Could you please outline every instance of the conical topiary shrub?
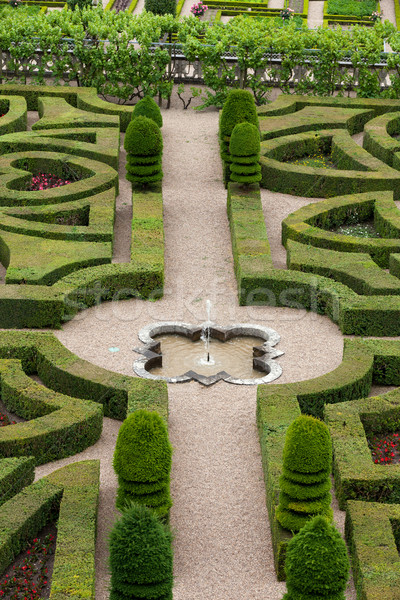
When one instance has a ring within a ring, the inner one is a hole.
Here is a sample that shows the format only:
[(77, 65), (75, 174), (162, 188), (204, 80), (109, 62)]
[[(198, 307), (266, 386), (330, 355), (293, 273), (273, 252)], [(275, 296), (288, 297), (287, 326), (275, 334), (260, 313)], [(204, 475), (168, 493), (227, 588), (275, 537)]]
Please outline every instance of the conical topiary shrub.
[(285, 566), (287, 591), (282, 600), (345, 600), (345, 591), (349, 573), (349, 563), (345, 543), (336, 528), (321, 516), (316, 516), (305, 525), (288, 543), (287, 548)]
[(332, 461), (332, 445), (329, 431), (325, 423), (312, 416), (301, 415), (290, 425), (287, 431), (283, 453), (283, 473), (279, 481), (280, 487), (279, 504), (276, 510), (276, 517), (283, 528), (293, 531), (299, 531), (309, 519), (318, 514), (322, 515), (331, 521), (333, 514), (331, 507), (331, 496), (329, 492), (331, 485), (330, 477)]
[(130, 415), (123, 423), (119, 431), (114, 454), (113, 463), (114, 469), (118, 476), (117, 508), (122, 508), (133, 501), (144, 505), (154, 510), (157, 515), (163, 518), (167, 517), (172, 503), (170, 495), (170, 475), (172, 456), (172, 448), (169, 442), (166, 426), (159, 413), (139, 410)]
[(136, 118), (139, 116), (143, 116), (147, 117), (151, 119), (161, 128), (163, 123), (161, 112), (159, 107), (151, 96), (145, 96), (135, 105), (132, 114), (132, 119)]
[[(230, 91), (224, 104), (220, 115), (219, 126), (220, 148), (222, 160), (229, 163), (231, 159), (229, 151), (229, 147), (230, 137), (236, 125), (243, 122), (248, 122), (254, 125), (258, 128), (259, 124), (253, 95), (247, 90), (238, 89)], [(229, 171), (227, 174), (229, 180)]]
[(261, 179), (261, 168), (259, 163), (260, 153), (260, 139), (259, 130), (252, 123), (244, 122), (235, 126), (232, 133), (229, 146), (231, 158), (230, 168), (231, 172), (231, 180), (246, 185), (259, 182)]
[(111, 574), (111, 585), (110, 600), (133, 600), (138, 599), (165, 600), (172, 600), (173, 574), (173, 564), (172, 541), (170, 530), (158, 520), (155, 515), (144, 506), (132, 505), (123, 510), (121, 518), (117, 520), (110, 534), (109, 547), (109, 562)]
[(150, 118), (143, 116), (138, 116), (131, 121), (128, 126), (125, 134), (124, 147), (127, 152), (127, 162), (126, 167), (127, 173), (126, 178), (134, 184), (144, 185), (162, 180), (162, 172), (161, 161), (163, 146), (162, 136), (158, 125)]

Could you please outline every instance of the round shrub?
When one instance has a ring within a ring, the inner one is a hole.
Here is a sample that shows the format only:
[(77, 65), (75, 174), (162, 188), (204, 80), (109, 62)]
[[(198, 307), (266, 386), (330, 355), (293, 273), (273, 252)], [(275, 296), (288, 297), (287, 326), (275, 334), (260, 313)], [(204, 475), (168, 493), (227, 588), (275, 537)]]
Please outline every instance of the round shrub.
[(230, 162), (231, 180), (246, 185), (259, 182), (261, 179), (261, 168), (259, 163), (260, 151), (260, 137), (259, 132), (256, 126), (248, 122), (244, 122), (236, 125), (232, 132), (229, 145), (231, 164)]
[(250, 92), (246, 90), (231, 90), (228, 95), (221, 112), (219, 125), (220, 137), (222, 138), (231, 136), (233, 130), (237, 124), (244, 122), (248, 122), (254, 125), (258, 128), (258, 117), (254, 100), (254, 98)]
[(280, 487), (279, 504), (276, 510), (276, 518), (283, 528), (293, 531), (299, 531), (316, 513), (330, 520), (334, 517), (331, 507), (331, 495), (329, 491), (331, 486), (330, 476), (332, 460), (332, 453), (331, 440), (328, 428), (322, 421), (307, 415), (300, 415), (289, 427), (287, 431), (283, 453), (283, 470), (279, 481)]
[(139, 116), (143, 116), (147, 117), (151, 119), (161, 128), (163, 123), (161, 112), (159, 107), (151, 96), (145, 96), (135, 105), (132, 114), (132, 119), (133, 119)]
[(124, 146), (125, 150), (129, 153), (140, 156), (158, 156), (162, 153), (163, 147), (162, 135), (159, 128), (153, 120), (144, 116), (139, 116), (130, 122), (125, 133)]
[(117, 493), (117, 507), (122, 508), (132, 501), (142, 504), (153, 509), (161, 517), (166, 517), (172, 504), (170, 493), (170, 474), (172, 459), (172, 448), (169, 441), (166, 425), (158, 413), (140, 410), (133, 413), (123, 422), (118, 435), (113, 460), (114, 469), (118, 476), (119, 487)]
[(291, 539), (287, 546), (285, 567), (287, 591), (283, 600), (304, 600), (315, 598), (322, 600), (343, 600), (349, 573), (349, 562), (345, 543), (336, 528), (321, 516), (316, 516), (305, 525), (298, 534)]
[(156, 516), (145, 507), (134, 504), (123, 510), (121, 518), (117, 520), (111, 532), (109, 542), (109, 562), (111, 574), (111, 600), (127, 600), (127, 597), (160, 600), (172, 599), (173, 577), (172, 573), (173, 565), (172, 540), (170, 530), (158, 520)]
[(330, 474), (332, 463), (332, 445), (329, 430), (323, 421), (311, 416), (306, 415), (302, 415), (291, 423), (287, 431), (283, 453), (283, 463), (289, 469), (298, 473), (309, 473), (316, 474), (320, 471), (328, 471)]
[(128, 180), (135, 184), (145, 185), (151, 183), (161, 180), (163, 175), (161, 164), (161, 159), (163, 147), (163, 141), (160, 129), (153, 119), (141, 115), (134, 118), (129, 124), (125, 134), (124, 147), (127, 152), (126, 176)]
[(176, 17), (176, 0), (145, 0), (145, 10), (154, 14), (161, 15), (170, 14)]

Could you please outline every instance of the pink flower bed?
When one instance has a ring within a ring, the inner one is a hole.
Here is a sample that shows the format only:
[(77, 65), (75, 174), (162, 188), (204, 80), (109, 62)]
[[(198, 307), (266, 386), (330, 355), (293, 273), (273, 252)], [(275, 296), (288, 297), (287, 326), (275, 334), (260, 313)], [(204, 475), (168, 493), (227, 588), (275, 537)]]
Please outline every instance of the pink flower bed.
[(30, 186), (28, 187), (28, 191), (35, 191), (42, 190), (59, 187), (72, 183), (72, 181), (60, 178), (55, 175), (44, 173), (40, 173), (33, 176)]

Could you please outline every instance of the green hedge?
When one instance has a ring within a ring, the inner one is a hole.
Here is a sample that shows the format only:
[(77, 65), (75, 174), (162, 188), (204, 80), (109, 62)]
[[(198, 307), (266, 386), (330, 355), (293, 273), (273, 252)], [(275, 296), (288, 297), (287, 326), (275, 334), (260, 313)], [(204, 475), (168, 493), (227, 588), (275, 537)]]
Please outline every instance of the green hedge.
[(33, 457), (13, 457), (11, 458), (4, 458), (0, 460), (0, 506), (19, 492), (26, 486), (31, 484), (34, 479), (34, 473), (35, 461)]
[(398, 551), (400, 543), (400, 506), (372, 502), (348, 501), (345, 526), (346, 541), (350, 550), (353, 575), (357, 592), (357, 598), (372, 600), (393, 600), (397, 597), (400, 584), (400, 561)]
[[(317, 135), (313, 132), (302, 133), (279, 137), (262, 142), (260, 160), (262, 171), (261, 185), (267, 189), (278, 192), (307, 197), (322, 197), (327, 198), (340, 195), (345, 189), (347, 193), (360, 193), (374, 191), (394, 190), (396, 200), (400, 193), (400, 176), (398, 172), (369, 154), (362, 148), (356, 144), (347, 131), (338, 130), (332, 131), (321, 130)], [(332, 160), (337, 164), (337, 169), (331, 169), (294, 164), (289, 161), (320, 153), (325, 154), (332, 152)]]
[(339, 411), (346, 401), (359, 399), (368, 395), (373, 381), (377, 383), (386, 383), (389, 377), (384, 372), (384, 365), (390, 365), (390, 373), (394, 372), (397, 365), (390, 362), (394, 357), (393, 347), (400, 348), (400, 343), (368, 342), (356, 340), (344, 340), (343, 362), (333, 371), (315, 379), (289, 384), (271, 384), (267, 386), (258, 386), (257, 395), (257, 423), (259, 434), (266, 492), (266, 502), (268, 510), (271, 530), (275, 569), (279, 580), (284, 580), (284, 566), (286, 546), (291, 536), (290, 532), (282, 529), (275, 517), (275, 509), (279, 501), (279, 478), (282, 473), (282, 456), (286, 431), (291, 422), (301, 413), (322, 417), (325, 404), (337, 406)]
[[(400, 465), (386, 466), (374, 463), (367, 441), (367, 435), (380, 434), (385, 435), (398, 429), (400, 425), (400, 392), (396, 390), (377, 397), (348, 402), (339, 406), (327, 406), (325, 410), (325, 419), (330, 429), (333, 443), (334, 455), (334, 471), (336, 494), (341, 509), (345, 508), (347, 499), (353, 499), (381, 501), (392, 503), (400, 503)], [(400, 352), (397, 345), (398, 362), (400, 365)]]
[(89, 127), (70, 127), (61, 129), (52, 129), (29, 131), (21, 131), (0, 136), (0, 154), (20, 152), (42, 151), (44, 147), (49, 151), (77, 156), (103, 162), (118, 170), (119, 156), (119, 129), (115, 127), (101, 127), (95, 130)]
[(96, 579), (95, 566), (96, 537), (100, 471), (100, 460), (76, 462), (51, 473), (46, 479), (52, 484), (63, 488), (63, 494), (60, 506), (57, 527), (57, 539), (51, 583), (50, 600), (76, 600), (80, 599), (95, 600), (95, 583)]
[(40, 119), (32, 125), (32, 130), (38, 130), (76, 128), (84, 127), (105, 128), (119, 128), (119, 118), (115, 115), (109, 115), (92, 113), (89, 111), (73, 107), (63, 98), (38, 97), (38, 112)]
[[(260, 305), (283, 306), (306, 309), (329, 316), (340, 328), (344, 334), (387, 336), (400, 335), (400, 299), (396, 296), (361, 296), (341, 283), (322, 276), (294, 271), (278, 270), (273, 268), (272, 264), (259, 191), (255, 185), (247, 194), (232, 182), (228, 190), (228, 215), (230, 224), (235, 272), (237, 280), (239, 300), (240, 305)], [(312, 244), (321, 246), (330, 235), (341, 243), (345, 242), (351, 247), (352, 241), (349, 236), (335, 234), (303, 223), (303, 219), (310, 218), (319, 211), (324, 215), (323, 206), (330, 208), (335, 199), (308, 206), (296, 212), (284, 221), (284, 243), (289, 236), (305, 243), (310, 243), (309, 231), (313, 233)], [(378, 240), (384, 244), (374, 256), (388, 257), (390, 253), (389, 249), (392, 242), (392, 251), (396, 246), (397, 240)], [(371, 213), (373, 200), (376, 194), (360, 196), (360, 205), (367, 215)], [(354, 248), (359, 251), (363, 242), (375, 241), (370, 239), (353, 238)], [(342, 213), (347, 215), (348, 207), (342, 197), (336, 204), (342, 207)], [(389, 200), (388, 195), (380, 194), (381, 201)], [(289, 225), (296, 234), (288, 234)]]
[(0, 430), (0, 455), (4, 457), (23, 456), (35, 456), (35, 464), (41, 464), (75, 454), (94, 444), (100, 438), (103, 422), (103, 409), (98, 403), (74, 398), (54, 392), (32, 380), (25, 374), (19, 360), (1, 360), (0, 364), (1, 398), (8, 410), (28, 420)]
[(98, 98), (97, 93), (95, 88), (74, 87), (64, 86), (53, 86), (31, 85), (5, 84), (7, 85), (0, 85), (0, 95), (5, 96), (20, 96), (26, 99), (28, 110), (38, 110), (38, 99), (44, 96), (63, 99), (74, 107), (90, 112), (108, 115), (115, 115), (119, 117), (121, 131), (125, 131), (131, 119), (131, 115), (133, 110), (133, 106), (123, 106), (107, 102)]
[[(317, 247), (346, 252), (368, 253), (380, 267), (388, 268), (390, 255), (400, 251), (400, 220), (397, 214), (398, 210), (393, 200), (392, 192), (370, 193), (340, 196), (317, 203), (312, 203), (290, 214), (282, 223), (282, 241), (285, 246), (288, 239)], [(381, 235), (392, 235), (394, 238), (365, 238), (342, 234), (329, 230), (345, 224), (365, 221), (374, 217), (375, 227)]]
[(74, 397), (99, 403), (103, 405), (105, 416), (122, 420), (131, 412), (138, 409), (157, 410), (166, 422), (168, 418), (168, 401), (167, 386), (165, 382), (146, 380), (120, 375), (96, 366), (80, 358), (71, 352), (51, 333), (3, 331), (0, 334), (0, 359), (12, 359), (21, 361), (22, 369), (28, 374), (37, 373), (47, 388)]
[(51, 584), (50, 597), (59, 600), (83, 598), (94, 600), (95, 576), (95, 544), (100, 472), (99, 461), (82, 461), (67, 466), (55, 471), (48, 476), (27, 487), (3, 505), (0, 510), (0, 572), (4, 571), (12, 562), (18, 554), (28, 546), (46, 524), (53, 522), (57, 519), (57, 540)]
[(55, 485), (46, 479), (42, 479), (26, 488), (2, 505), (0, 512), (0, 573), (4, 572), (20, 552), (26, 548), (45, 525), (52, 522), (56, 519), (63, 491), (62, 487)]
[(398, 278), (379, 268), (377, 264), (373, 261), (369, 254), (341, 252), (318, 248), (288, 240), (286, 244), (288, 267), (293, 270), (317, 274), (331, 278), (344, 284), (359, 294), (370, 296), (375, 295), (400, 295), (400, 282)]
[(21, 97), (9, 98), (0, 95), (0, 114), (5, 115), (1, 117), (0, 126), (0, 135), (13, 132), (24, 131), (27, 125), (27, 107), (25, 99)]

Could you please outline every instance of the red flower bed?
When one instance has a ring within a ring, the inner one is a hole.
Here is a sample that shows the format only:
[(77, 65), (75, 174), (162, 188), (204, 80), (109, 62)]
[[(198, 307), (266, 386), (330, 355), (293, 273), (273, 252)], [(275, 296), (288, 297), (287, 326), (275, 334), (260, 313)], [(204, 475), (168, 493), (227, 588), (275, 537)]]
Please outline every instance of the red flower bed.
[(25, 552), (23, 558), (19, 560), (8, 572), (0, 583), (0, 596), (1, 600), (37, 600), (44, 597), (49, 597), (45, 592), (49, 590), (48, 579), (48, 564), (54, 552), (55, 544), (55, 535), (48, 534), (43, 541), (37, 538), (34, 539), (30, 547)]
[(37, 175), (32, 176), (32, 180), (31, 183), (27, 189), (27, 191), (35, 191), (42, 190), (59, 187), (72, 183), (72, 181), (60, 178), (55, 175), (44, 173), (40, 173)]
[(9, 425), (16, 424), (16, 421), (11, 421), (7, 415), (3, 413), (0, 412), (0, 427), (8, 426)]
[(400, 433), (395, 433), (384, 436), (374, 436), (368, 439), (368, 442), (374, 462), (377, 464), (385, 464), (400, 463)]

